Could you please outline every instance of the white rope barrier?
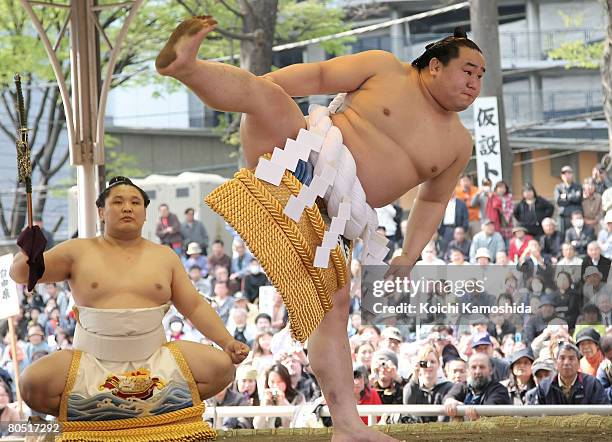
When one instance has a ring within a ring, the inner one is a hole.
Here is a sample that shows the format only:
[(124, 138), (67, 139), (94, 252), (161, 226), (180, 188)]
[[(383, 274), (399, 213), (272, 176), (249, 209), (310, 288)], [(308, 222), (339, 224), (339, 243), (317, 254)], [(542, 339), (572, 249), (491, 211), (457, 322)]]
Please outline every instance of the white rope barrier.
[[(480, 405), (476, 406), (458, 405), (457, 410), (457, 416), (463, 416), (468, 408), (474, 408), (480, 416), (565, 416), (581, 414), (586, 414), (608, 416), (612, 416), (612, 405), (531, 405), (527, 406), (519, 405)], [(238, 417), (293, 417), (300, 406), (211, 406), (206, 408), (204, 418), (213, 418), (213, 427), (219, 418)], [(369, 425), (373, 424), (376, 416), (391, 414), (401, 414), (419, 416), (442, 416), (446, 414), (442, 405), (358, 405), (357, 409), (360, 416), (367, 416)], [(324, 406), (320, 416), (329, 417), (329, 410)]]

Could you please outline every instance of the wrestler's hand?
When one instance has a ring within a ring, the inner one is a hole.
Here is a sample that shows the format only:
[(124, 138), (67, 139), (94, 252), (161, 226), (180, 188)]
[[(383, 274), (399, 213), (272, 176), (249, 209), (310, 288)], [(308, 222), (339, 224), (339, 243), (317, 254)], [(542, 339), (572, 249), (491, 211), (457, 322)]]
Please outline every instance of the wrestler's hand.
[(224, 349), (225, 352), (229, 355), (232, 360), (233, 364), (240, 364), (248, 355), (250, 351), (249, 346), (237, 340), (233, 340), (228, 343)]
[(385, 279), (393, 280), (397, 277), (404, 278), (408, 278), (414, 264), (411, 259), (407, 256), (403, 255), (399, 255), (391, 259), (389, 266), (389, 269), (385, 275)]

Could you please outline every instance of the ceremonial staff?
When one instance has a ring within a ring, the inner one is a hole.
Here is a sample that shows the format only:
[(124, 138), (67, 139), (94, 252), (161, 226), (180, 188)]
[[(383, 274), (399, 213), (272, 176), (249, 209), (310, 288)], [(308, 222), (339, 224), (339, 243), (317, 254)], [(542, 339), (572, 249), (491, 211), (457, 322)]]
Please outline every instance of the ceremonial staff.
[(21, 80), (19, 74), (15, 74), (14, 79), (16, 88), (18, 125), (16, 145), (17, 151), (17, 159), (19, 182), (24, 183), (26, 188), (27, 208), (27, 219), (29, 228), (33, 226), (32, 201), (32, 183), (31, 181), (32, 169), (30, 157), (30, 148), (28, 140), (28, 132), (26, 116), (21, 84)]

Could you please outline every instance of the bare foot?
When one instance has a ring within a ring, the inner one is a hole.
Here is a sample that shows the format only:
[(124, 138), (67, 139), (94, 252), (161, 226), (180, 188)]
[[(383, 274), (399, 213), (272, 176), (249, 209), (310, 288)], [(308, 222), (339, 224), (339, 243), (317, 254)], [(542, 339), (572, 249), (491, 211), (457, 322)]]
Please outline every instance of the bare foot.
[(353, 430), (342, 430), (334, 428), (332, 439), (332, 442), (398, 442), (398, 440), (372, 428), (364, 426), (361, 426)]
[(157, 71), (162, 75), (171, 76), (175, 76), (188, 65), (196, 60), (199, 47), (206, 35), (212, 31), (217, 23), (211, 16), (198, 16), (184, 21), (178, 25), (157, 57), (155, 64)]

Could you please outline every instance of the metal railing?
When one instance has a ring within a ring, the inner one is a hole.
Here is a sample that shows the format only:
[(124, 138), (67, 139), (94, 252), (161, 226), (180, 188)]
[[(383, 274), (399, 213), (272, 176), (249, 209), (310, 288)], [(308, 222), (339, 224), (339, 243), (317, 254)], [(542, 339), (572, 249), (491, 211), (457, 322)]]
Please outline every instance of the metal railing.
[[(480, 416), (523, 416), (527, 417), (540, 416), (565, 416), (581, 414), (612, 416), (612, 405), (532, 405), (528, 406), (516, 405), (482, 405), (474, 406), (458, 405), (457, 410), (457, 416), (463, 416), (468, 409), (474, 408)], [(213, 419), (213, 427), (216, 427), (217, 420), (230, 417), (293, 417), (301, 406), (211, 406), (206, 408), (204, 419)], [(368, 425), (374, 425), (376, 416), (392, 414), (398, 414), (418, 416), (442, 416), (446, 415), (443, 405), (359, 405), (357, 407), (359, 415), (368, 417)], [(329, 410), (324, 406), (320, 416), (329, 417)]]

